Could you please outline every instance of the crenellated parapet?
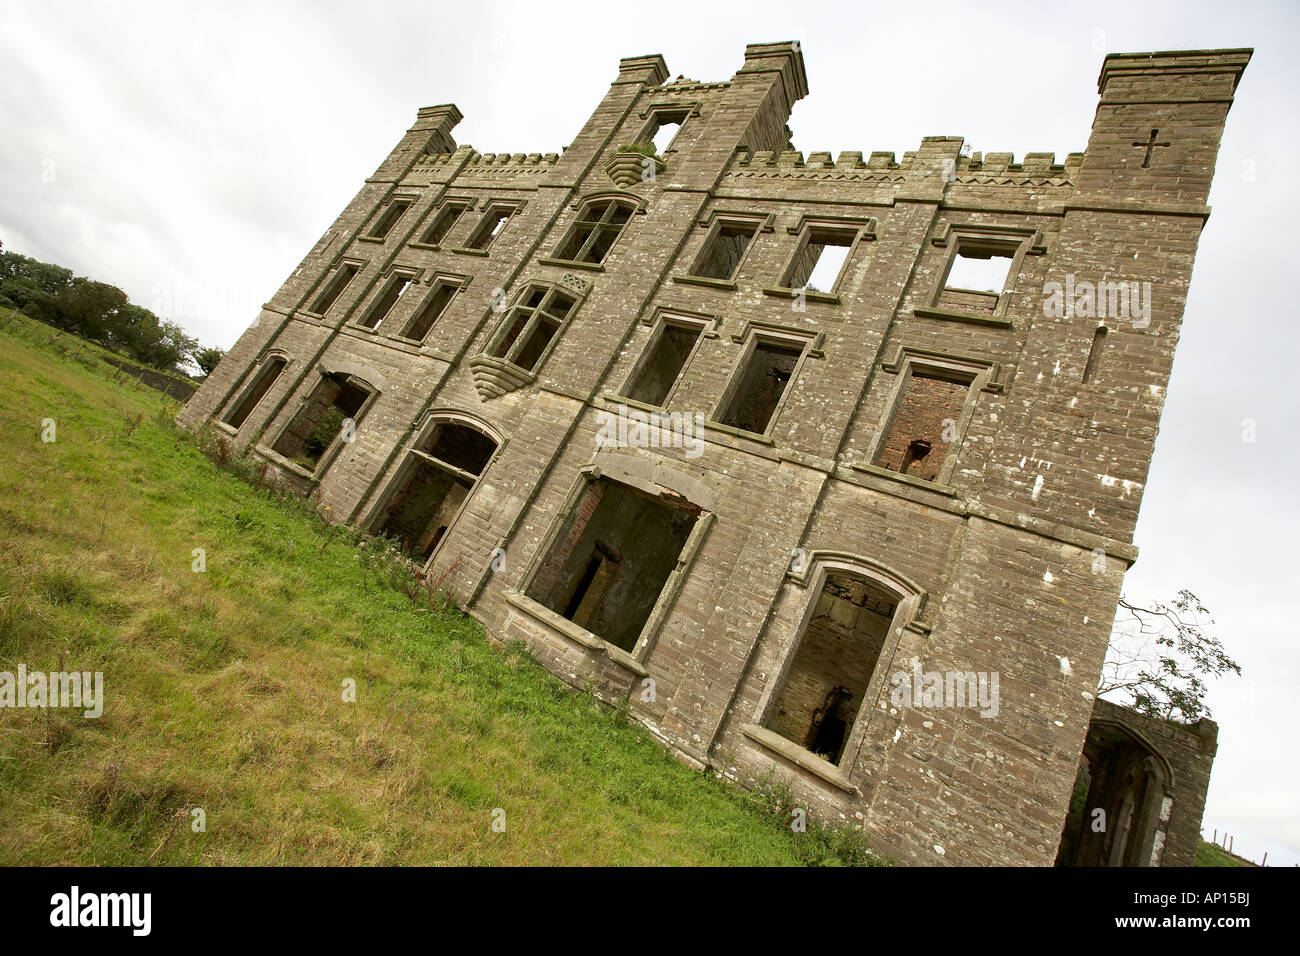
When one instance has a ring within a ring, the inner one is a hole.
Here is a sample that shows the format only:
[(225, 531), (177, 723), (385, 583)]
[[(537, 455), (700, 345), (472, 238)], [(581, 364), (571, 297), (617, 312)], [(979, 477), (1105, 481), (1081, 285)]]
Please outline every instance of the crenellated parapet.
[(740, 178), (823, 179), (829, 182), (854, 181), (873, 183), (903, 183), (917, 176), (931, 177), (937, 172), (950, 182), (983, 185), (1025, 186), (1068, 185), (1083, 161), (1083, 153), (1069, 153), (1064, 163), (1057, 163), (1055, 152), (1028, 152), (1019, 163), (1011, 152), (963, 153), (960, 148), (953, 150), (946, 167), (942, 159), (936, 166), (933, 150), (923, 150), (905, 152), (900, 162), (892, 151), (874, 151), (866, 156), (861, 151), (843, 151), (833, 158), (831, 152), (811, 152), (805, 157), (801, 151), (738, 150), (728, 174)]

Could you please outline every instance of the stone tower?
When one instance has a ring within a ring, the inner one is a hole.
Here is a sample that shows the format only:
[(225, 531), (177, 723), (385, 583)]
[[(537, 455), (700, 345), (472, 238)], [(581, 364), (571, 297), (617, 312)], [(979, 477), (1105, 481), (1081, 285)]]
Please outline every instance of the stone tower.
[(773, 776), (822, 819), (864, 827), (874, 848), (915, 864), (1050, 864), (1056, 856), (1123, 576), (1137, 555), (1132, 540), (1221, 134), (1248, 49), (1106, 56), (1096, 119), (1085, 153), (966, 154), (961, 137), (929, 137), (907, 154), (795, 152), (786, 121), (808, 86), (798, 43), (752, 44), (728, 81), (671, 80), (661, 56), (627, 58), (590, 119), (562, 154), (481, 153), (452, 141), (456, 106), (427, 108), (180, 414), (184, 426), (212, 423), (339, 519), (392, 536), (501, 640), (522, 640), (556, 676), (627, 708), (682, 759), (749, 784)]

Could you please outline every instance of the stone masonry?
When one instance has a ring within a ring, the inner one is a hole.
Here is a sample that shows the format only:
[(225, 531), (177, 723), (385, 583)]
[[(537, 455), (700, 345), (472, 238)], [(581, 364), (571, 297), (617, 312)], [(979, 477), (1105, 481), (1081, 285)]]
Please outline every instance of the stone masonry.
[[(591, 118), (562, 153), (482, 153), (454, 142), (455, 105), (421, 108), (413, 125), (178, 416), (187, 428), (211, 422), (339, 520), (393, 535), (501, 641), (520, 640), (560, 679), (622, 704), (685, 762), (749, 785), (773, 779), (822, 820), (864, 828), (873, 848), (912, 864), (1052, 864), (1093, 717), (1095, 690), (1132, 543), (1222, 129), (1250, 50), (1110, 54), (1102, 62), (1096, 118), (1084, 153), (967, 153), (961, 137), (931, 136), (907, 154), (796, 152), (786, 121), (808, 88), (798, 43), (752, 44), (729, 81), (672, 80), (660, 55), (627, 58)], [(967, 266), (1001, 270), (990, 283), (957, 281)], [(997, 706), (975, 705), (992, 676)], [(812, 271), (832, 255), (844, 256), (838, 271)]]

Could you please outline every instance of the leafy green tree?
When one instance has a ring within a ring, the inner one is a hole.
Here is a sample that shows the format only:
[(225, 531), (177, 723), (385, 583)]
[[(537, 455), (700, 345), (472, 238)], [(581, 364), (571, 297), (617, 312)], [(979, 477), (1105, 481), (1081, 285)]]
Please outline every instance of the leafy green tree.
[(124, 292), (116, 287), (89, 279), (80, 278), (55, 296), (55, 304), (63, 320), (61, 326), (84, 337), (98, 341), (106, 341), (109, 337), (109, 330), (117, 326), (119, 311), (128, 305), (128, 298)]
[(209, 375), (224, 355), (224, 350), (214, 346), (206, 346), (195, 349), (192, 358), (205, 375)]
[(193, 360), (200, 344), (176, 323), (162, 320), (149, 309), (130, 303), (126, 293), (112, 285), (73, 275), (71, 270), (0, 249), (0, 301), (10, 302), (31, 318), (123, 351), (136, 361), (166, 369), (179, 369)]
[(71, 270), (56, 265), (45, 263), (13, 252), (0, 252), (0, 281), (8, 279), (30, 279), (40, 290), (53, 295), (58, 293), (72, 284), (73, 274)]

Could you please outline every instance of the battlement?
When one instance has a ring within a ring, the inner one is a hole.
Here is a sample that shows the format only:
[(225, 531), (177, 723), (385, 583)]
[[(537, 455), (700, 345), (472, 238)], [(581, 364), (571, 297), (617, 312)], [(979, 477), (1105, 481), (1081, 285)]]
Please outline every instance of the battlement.
[(465, 166), (506, 167), (517, 167), (532, 168), (555, 165), (559, 158), (559, 153), (480, 153), (469, 146), (461, 146), (455, 153), (433, 152), (421, 154), (416, 161), (416, 165), (432, 166), (447, 165), (468, 153)]
[[(1068, 153), (1064, 163), (1057, 163), (1055, 152), (1030, 152), (1018, 163), (1011, 152), (962, 152), (962, 138), (932, 137), (925, 140), (921, 149), (904, 153), (900, 162), (891, 151), (874, 151), (865, 155), (860, 151), (842, 151), (834, 159), (829, 151), (810, 152), (806, 159), (802, 151), (737, 150), (730, 171), (787, 176), (797, 173), (800, 179), (824, 178), (828, 181), (851, 179), (862, 181), (904, 182), (912, 172), (929, 177), (943, 171), (943, 158), (951, 160), (950, 177), (953, 181), (1003, 185), (1037, 185), (1048, 180), (1068, 183), (1083, 161), (1083, 152)], [(933, 148), (935, 143), (957, 143), (955, 148), (940, 151)]]

